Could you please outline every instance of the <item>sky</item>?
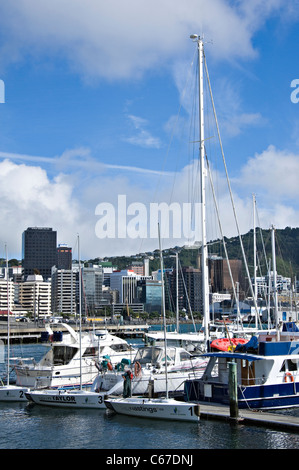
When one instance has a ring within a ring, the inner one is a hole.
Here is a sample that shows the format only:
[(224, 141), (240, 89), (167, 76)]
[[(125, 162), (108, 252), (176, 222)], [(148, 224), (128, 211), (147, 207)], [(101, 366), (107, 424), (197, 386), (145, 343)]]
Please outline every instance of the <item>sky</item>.
[[(299, 227), (299, 66), (298, 55), (299, 33), (299, 2), (295, 0), (244, 1), (206, 0), (134, 0), (106, 2), (99, 0), (0, 0), (0, 257), (6, 243), (10, 259), (22, 257), (22, 232), (28, 227), (51, 227), (57, 231), (57, 241), (77, 249), (78, 234), (80, 239), (80, 254), (83, 259), (120, 255), (132, 255), (158, 248), (157, 227), (157, 203), (174, 208), (174, 214), (160, 222), (163, 248), (192, 243), (200, 238), (195, 183), (198, 179), (198, 138), (195, 121), (197, 77), (196, 73), (197, 44), (189, 38), (194, 32), (203, 38), (205, 55), (238, 222), (233, 219), (230, 196), (207, 95), (205, 126), (206, 146), (221, 218), (221, 230), (227, 236), (245, 233), (253, 227), (252, 194), (256, 196), (259, 225), (267, 229), (273, 224), (276, 228)], [(208, 240), (219, 237), (220, 228), (208, 189)]]

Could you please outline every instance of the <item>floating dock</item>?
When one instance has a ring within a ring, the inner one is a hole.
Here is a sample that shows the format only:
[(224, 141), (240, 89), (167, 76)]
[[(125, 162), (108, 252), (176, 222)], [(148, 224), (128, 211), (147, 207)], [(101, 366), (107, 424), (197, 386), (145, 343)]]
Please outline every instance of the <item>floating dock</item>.
[(244, 425), (251, 425), (260, 426), (277, 429), (286, 432), (292, 432), (299, 433), (299, 417), (298, 417), (265, 411), (244, 409), (239, 410), (239, 418), (230, 418), (230, 408), (224, 405), (210, 404), (199, 402), (200, 410), (200, 418), (203, 420), (223, 420), (232, 423)]

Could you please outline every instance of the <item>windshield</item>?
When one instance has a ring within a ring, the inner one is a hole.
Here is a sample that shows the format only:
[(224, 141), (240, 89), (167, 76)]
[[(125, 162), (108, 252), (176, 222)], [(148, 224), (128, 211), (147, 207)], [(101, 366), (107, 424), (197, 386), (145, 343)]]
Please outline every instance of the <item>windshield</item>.
[(65, 365), (69, 363), (74, 356), (78, 350), (77, 348), (66, 346), (54, 346), (53, 349), (53, 365)]

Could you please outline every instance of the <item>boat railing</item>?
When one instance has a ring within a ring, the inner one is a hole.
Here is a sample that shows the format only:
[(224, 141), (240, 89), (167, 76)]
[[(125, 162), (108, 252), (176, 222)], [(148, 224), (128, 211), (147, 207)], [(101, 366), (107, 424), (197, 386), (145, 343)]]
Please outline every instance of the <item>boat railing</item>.
[(241, 383), (238, 385), (243, 386), (260, 385), (266, 384), (265, 383), (268, 377), (263, 376), (261, 377), (254, 377), (250, 378), (250, 377), (241, 379)]

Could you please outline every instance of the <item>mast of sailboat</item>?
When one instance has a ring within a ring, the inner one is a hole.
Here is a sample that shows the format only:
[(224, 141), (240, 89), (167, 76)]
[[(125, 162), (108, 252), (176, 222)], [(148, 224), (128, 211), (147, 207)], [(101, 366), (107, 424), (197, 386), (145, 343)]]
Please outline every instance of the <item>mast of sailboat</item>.
[(208, 256), (206, 230), (206, 176), (207, 174), (205, 166), (204, 126), (204, 100), (203, 77), (204, 62), (203, 43), (202, 39), (198, 35), (194, 34), (189, 37), (195, 42), (197, 42), (198, 52), (199, 76), (199, 139), (200, 149), (199, 153), (200, 165), (201, 200), (201, 218), (202, 234), (201, 261), (202, 283), (202, 299), (204, 323), (205, 349), (209, 350), (209, 326), (210, 322), (209, 303), (209, 289), (208, 266)]
[(160, 229), (160, 225), (158, 222), (158, 230), (159, 244), (160, 258), (161, 276), (161, 280), (162, 298), (161, 296), (162, 302), (163, 326), (164, 326), (164, 344), (165, 364), (165, 368), (166, 390), (166, 398), (167, 400), (169, 396), (168, 389), (168, 378), (167, 357), (167, 345), (166, 324), (166, 318), (165, 303), (164, 282), (164, 271), (163, 258), (161, 244)]
[(179, 269), (178, 256), (178, 252), (177, 250), (175, 255), (176, 257), (176, 329), (178, 334), (179, 332), (179, 293), (178, 291), (179, 287), (178, 279), (179, 273)]
[(81, 340), (82, 334), (81, 336), (82, 320), (82, 304), (81, 306), (82, 296), (81, 292), (82, 286), (81, 287), (82, 278), (81, 270), (80, 251), (80, 244), (79, 233), (78, 236), (78, 253), (79, 273), (79, 341), (80, 361), (80, 390), (82, 390), (82, 349)]
[(9, 385), (10, 379), (10, 371), (9, 373), (10, 365), (10, 312), (9, 291), (9, 282), (8, 263), (8, 259), (7, 244), (5, 244), (6, 260), (6, 268), (7, 288), (7, 385)]
[[(257, 283), (256, 274), (257, 270), (256, 261), (256, 224), (255, 220), (256, 206), (256, 201), (255, 194), (253, 194), (253, 245), (253, 251), (254, 261), (253, 259), (254, 265), (254, 293), (255, 305), (257, 305)], [(258, 313), (255, 308), (255, 325), (257, 329), (258, 327)]]
[(275, 323), (277, 334), (277, 338), (279, 341), (279, 331), (278, 310), (278, 303), (277, 282), (276, 261), (275, 240), (275, 230), (273, 225), (272, 224), (271, 231), (271, 235), (272, 253), (272, 257), (273, 277), (273, 287), (274, 299), (275, 319)]

